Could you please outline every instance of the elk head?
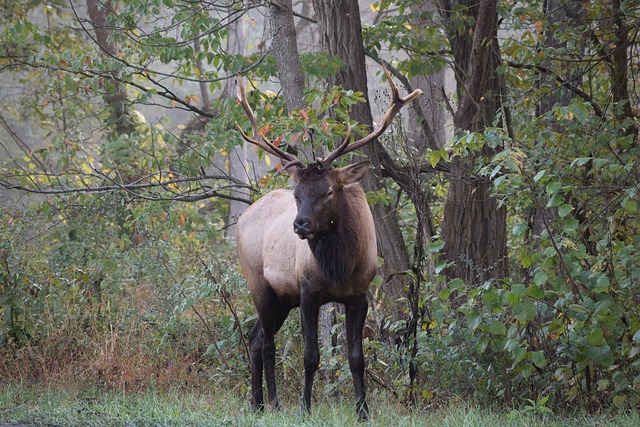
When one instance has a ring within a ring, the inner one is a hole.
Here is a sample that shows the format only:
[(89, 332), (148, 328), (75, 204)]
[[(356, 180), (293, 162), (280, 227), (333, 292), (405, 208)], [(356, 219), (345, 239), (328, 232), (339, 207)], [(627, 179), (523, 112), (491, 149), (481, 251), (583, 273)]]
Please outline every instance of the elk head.
[(364, 176), (368, 169), (370, 162), (367, 160), (341, 168), (325, 168), (317, 163), (313, 163), (304, 168), (294, 169), (292, 174), (295, 183), (294, 194), (298, 212), (293, 225), (294, 232), (302, 239), (313, 239), (316, 235), (330, 232), (338, 222), (340, 213), (340, 207), (339, 198), (335, 196), (340, 192), (344, 186), (355, 183)]

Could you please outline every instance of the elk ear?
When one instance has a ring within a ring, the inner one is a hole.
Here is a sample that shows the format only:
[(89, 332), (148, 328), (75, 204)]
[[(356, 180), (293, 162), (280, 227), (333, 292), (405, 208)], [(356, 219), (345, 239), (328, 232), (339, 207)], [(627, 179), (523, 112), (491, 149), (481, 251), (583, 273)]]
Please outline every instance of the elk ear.
[(289, 172), (289, 174), (294, 184), (297, 183), (298, 179), (298, 168), (293, 167)]
[(353, 164), (337, 169), (336, 172), (337, 179), (344, 185), (354, 183), (361, 179), (365, 175), (369, 168), (370, 164), (370, 160), (365, 160), (358, 163)]

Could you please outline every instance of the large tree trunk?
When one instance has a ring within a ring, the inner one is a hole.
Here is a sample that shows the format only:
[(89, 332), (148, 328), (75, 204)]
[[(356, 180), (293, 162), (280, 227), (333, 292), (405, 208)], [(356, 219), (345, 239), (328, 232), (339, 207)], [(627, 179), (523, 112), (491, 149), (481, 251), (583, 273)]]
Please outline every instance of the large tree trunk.
[[(373, 120), (369, 103), (359, 6), (357, 0), (314, 0), (313, 4), (318, 17), (318, 22), (320, 29), (321, 48), (329, 54), (338, 57), (346, 64), (329, 84), (342, 86), (347, 89), (362, 92), (367, 102), (353, 106), (350, 117), (372, 129)], [(382, 288), (389, 311), (395, 320), (402, 318), (404, 309), (396, 300), (403, 296), (406, 282), (403, 273), (411, 269), (408, 255), (393, 207), (376, 204), (372, 208), (375, 223), (379, 254), (384, 260), (381, 270), (384, 279)], [(365, 146), (362, 150), (371, 160), (376, 171), (381, 171), (382, 157), (388, 155), (377, 140)], [(366, 191), (376, 192), (381, 188), (379, 176), (369, 173), (362, 182)]]
[[(445, 257), (453, 265), (446, 273), (451, 278), (457, 277), (472, 283), (480, 283), (492, 278), (505, 278), (508, 274), (506, 235), (506, 208), (498, 206), (495, 198), (491, 196), (492, 183), (474, 175), (472, 169), (474, 156), (480, 155), (487, 156), (494, 154), (488, 148), (473, 154), (466, 158), (455, 158), (452, 162), (449, 190), (445, 204), (443, 233)], [(451, 2), (444, 0), (441, 5), (444, 18), (450, 22), (458, 16), (451, 13), (453, 7), (462, 6), (473, 19), (460, 22), (475, 22), (474, 29), (456, 25), (447, 26), (453, 30), (449, 35), (454, 61), (458, 91), (459, 106), (454, 116), (454, 124), (457, 131), (481, 131), (492, 124), (501, 105), (502, 88), (496, 70), (500, 62), (499, 47), (496, 35), (497, 27), (496, 0), (464, 0)]]

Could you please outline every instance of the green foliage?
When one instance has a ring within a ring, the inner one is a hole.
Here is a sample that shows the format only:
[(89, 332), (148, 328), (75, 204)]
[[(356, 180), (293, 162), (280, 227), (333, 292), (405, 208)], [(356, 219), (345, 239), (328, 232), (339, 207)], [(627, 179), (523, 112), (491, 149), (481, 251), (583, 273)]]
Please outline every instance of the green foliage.
[(5, 346), (13, 342), (23, 344), (33, 337), (36, 331), (31, 311), (31, 304), (38, 292), (38, 285), (33, 283), (29, 280), (23, 254), (13, 238), (13, 232), (19, 231), (13, 228), (20, 225), (14, 223), (18, 222), (10, 212), (4, 211), (0, 221), (1, 226), (0, 239), (0, 345)]
[[(383, 1), (375, 2), (370, 8), (378, 12), (397, 8), (398, 13), (385, 13), (373, 25), (363, 28), (363, 38), (366, 49), (377, 56), (380, 51), (387, 49), (391, 52), (406, 52), (409, 56), (402, 59), (397, 58), (397, 68), (410, 78), (417, 76), (425, 76), (442, 70), (447, 64), (447, 59), (444, 52), (447, 47), (446, 37), (442, 27), (436, 23), (440, 21), (432, 9), (424, 7), (423, 1), (407, 0), (409, 1)], [(428, 22), (432, 25), (415, 25), (415, 24)]]

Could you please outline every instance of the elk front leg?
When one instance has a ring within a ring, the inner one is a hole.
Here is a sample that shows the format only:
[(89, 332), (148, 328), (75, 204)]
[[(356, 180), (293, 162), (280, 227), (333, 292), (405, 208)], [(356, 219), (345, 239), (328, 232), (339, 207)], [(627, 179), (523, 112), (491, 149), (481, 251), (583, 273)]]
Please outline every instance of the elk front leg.
[(368, 304), (366, 295), (353, 303), (346, 306), (346, 327), (349, 365), (353, 380), (356, 398), (356, 406), (359, 418), (364, 419), (368, 419), (369, 413), (365, 395), (364, 380), (365, 365), (362, 341), (362, 337), (364, 325), (368, 310)]
[(311, 406), (312, 389), (314, 377), (319, 365), (320, 356), (318, 346), (318, 326), (319, 306), (317, 302), (303, 291), (301, 297), (301, 305), (300, 303), (302, 329), (304, 344), (304, 357), (305, 379), (303, 398), (303, 412), (309, 413)]

